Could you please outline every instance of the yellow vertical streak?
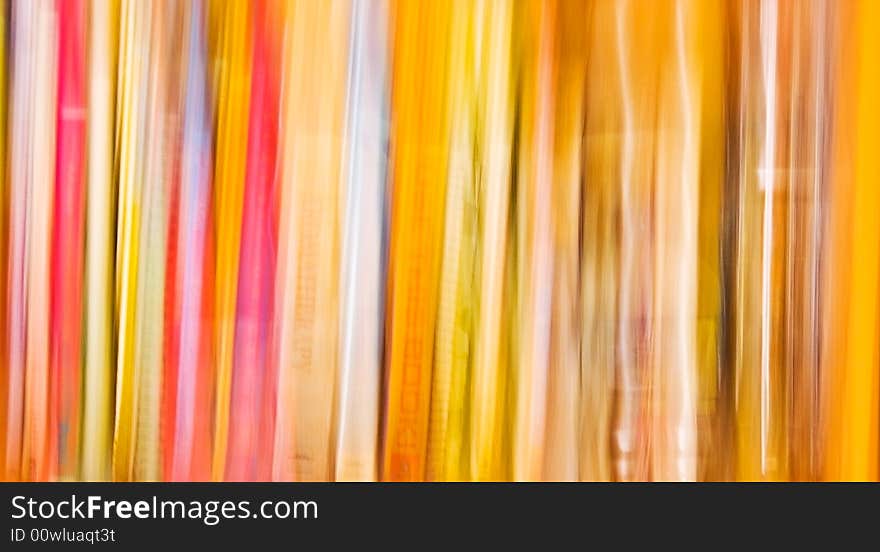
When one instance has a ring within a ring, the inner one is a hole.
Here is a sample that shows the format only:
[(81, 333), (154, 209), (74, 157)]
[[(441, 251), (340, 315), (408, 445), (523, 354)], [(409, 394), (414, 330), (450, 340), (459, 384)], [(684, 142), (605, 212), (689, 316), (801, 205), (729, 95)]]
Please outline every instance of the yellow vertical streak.
[(726, 425), (731, 422), (726, 418), (728, 385), (724, 378), (720, 377), (722, 343), (722, 281), (723, 267), (721, 255), (725, 132), (724, 121), (724, 103), (726, 99), (724, 53), (724, 39), (727, 31), (722, 19), (724, 0), (706, 0), (701, 7), (701, 28), (697, 47), (702, 71), (701, 89), (699, 201), (697, 268), (697, 285), (698, 289), (696, 339), (697, 384), (698, 478), (702, 480), (723, 480), (728, 472), (726, 458), (730, 444), (726, 439)]
[(505, 397), (507, 364), (503, 349), (508, 322), (504, 316), (504, 308), (513, 302), (505, 300), (505, 291), (512, 291), (506, 280), (508, 262), (509, 205), (513, 124), (512, 29), (514, 5), (511, 0), (498, 0), (482, 4), (474, 28), (482, 34), (481, 50), (475, 61), (478, 65), (477, 150), (480, 157), (477, 178), (479, 213), (477, 273), (479, 277), (474, 350), (469, 434), (471, 461), (469, 478), (476, 480), (502, 480), (508, 471), (509, 455), (504, 454), (504, 435), (507, 423)]
[(448, 59), (447, 96), (450, 124), (449, 162), (442, 261), (435, 344), (426, 476), (428, 480), (459, 480), (469, 472), (467, 450), (463, 449), (468, 402), (464, 392), (470, 372), (473, 331), (474, 237), (475, 207), (473, 163), (474, 115), (473, 105), (472, 58), (475, 46), (473, 39), (473, 3), (468, 0), (451, 2), (450, 49)]
[(135, 446), (133, 476), (138, 481), (155, 481), (160, 479), (160, 411), (163, 368), (164, 311), (167, 239), (167, 192), (171, 175), (168, 154), (178, 144), (172, 140), (179, 129), (175, 127), (181, 80), (172, 79), (180, 72), (181, 29), (185, 28), (183, 4), (165, 5), (153, 4), (151, 32), (149, 36), (150, 54), (149, 59), (146, 134), (142, 152), (144, 168), (141, 196), (143, 217), (140, 232), (139, 271), (136, 292), (136, 307), (134, 353), (135, 371), (138, 375)]
[(880, 73), (880, 37), (875, 27), (880, 18), (880, 4), (871, 0), (862, 0), (858, 6), (858, 68), (855, 170), (852, 192), (853, 200), (851, 229), (853, 242), (849, 292), (848, 334), (841, 399), (843, 428), (839, 452), (841, 456), (839, 478), (845, 480), (877, 480), (878, 471), (878, 369), (878, 311), (880, 296), (880, 219), (877, 215), (880, 205), (880, 160), (877, 153), (880, 148)]
[(136, 280), (138, 266), (140, 203), (139, 199), (140, 169), (138, 161), (139, 138), (142, 122), (139, 116), (144, 84), (140, 79), (142, 71), (142, 56), (138, 50), (143, 49), (144, 34), (148, 32), (150, 21), (142, 4), (129, 0), (122, 4), (120, 78), (118, 89), (118, 134), (119, 184), (117, 266), (117, 336), (116, 412), (115, 416), (112, 466), (113, 480), (126, 481), (132, 478), (135, 443), (135, 419), (138, 380), (134, 365), (135, 308)]

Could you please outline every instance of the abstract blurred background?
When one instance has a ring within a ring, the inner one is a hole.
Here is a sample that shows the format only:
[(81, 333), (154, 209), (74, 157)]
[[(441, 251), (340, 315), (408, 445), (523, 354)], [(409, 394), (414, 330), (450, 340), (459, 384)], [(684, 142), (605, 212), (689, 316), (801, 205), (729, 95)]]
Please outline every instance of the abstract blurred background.
[(5, 480), (296, 481), (808, 481), (877, 480), (880, 452), (880, 2), (872, 0), (10, 0), (0, 7), (0, 397), (0, 478)]

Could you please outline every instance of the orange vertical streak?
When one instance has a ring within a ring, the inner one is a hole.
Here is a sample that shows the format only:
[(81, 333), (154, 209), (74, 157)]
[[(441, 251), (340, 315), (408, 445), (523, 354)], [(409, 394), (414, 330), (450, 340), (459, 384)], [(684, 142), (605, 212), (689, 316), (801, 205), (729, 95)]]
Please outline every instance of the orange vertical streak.
[(448, 4), (441, 0), (399, 0), (393, 7), (396, 58), (393, 63), (391, 180), (392, 210), (388, 299), (389, 303), (388, 338), (391, 344), (387, 362), (388, 376), (384, 454), (382, 474), (384, 480), (421, 481), (425, 475), (433, 344), (442, 242), (447, 140), (448, 132), (444, 106), (446, 42), (449, 16)]

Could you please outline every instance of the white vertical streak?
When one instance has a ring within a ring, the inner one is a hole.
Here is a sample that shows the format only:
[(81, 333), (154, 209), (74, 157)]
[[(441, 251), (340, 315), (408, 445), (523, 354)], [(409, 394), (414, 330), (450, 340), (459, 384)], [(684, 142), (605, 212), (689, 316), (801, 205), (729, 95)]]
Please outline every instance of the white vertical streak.
[(686, 53), (685, 1), (679, 0), (676, 5), (676, 52), (683, 134), (681, 157), (681, 194), (680, 225), (681, 253), (678, 257), (676, 281), (667, 283), (676, 289), (677, 298), (675, 314), (676, 326), (676, 370), (673, 381), (680, 386), (677, 393), (677, 410), (672, 413), (676, 462), (673, 475), (679, 480), (694, 480), (696, 476), (696, 447), (695, 360), (697, 265), (697, 256), (698, 164), (698, 138), (695, 134), (699, 124), (694, 112), (699, 106), (699, 98), (692, 95), (688, 61)]
[(377, 447), (382, 345), (383, 296), (382, 230), (385, 171), (385, 142), (386, 90), (385, 77), (387, 4), (385, 0), (355, 0), (352, 7), (345, 149), (347, 190), (345, 196), (343, 251), (341, 265), (342, 283), (339, 392), (337, 397), (336, 480), (375, 480), (377, 473)]
[(761, 49), (764, 99), (764, 133), (761, 160), (759, 170), (759, 182), (764, 195), (763, 217), (761, 322), (761, 465), (762, 473), (766, 471), (769, 428), (770, 391), (770, 340), (771, 336), (770, 295), (772, 268), (773, 227), (774, 171), (776, 131), (776, 85), (777, 41), (777, 7), (776, 0), (765, 0), (761, 6)]

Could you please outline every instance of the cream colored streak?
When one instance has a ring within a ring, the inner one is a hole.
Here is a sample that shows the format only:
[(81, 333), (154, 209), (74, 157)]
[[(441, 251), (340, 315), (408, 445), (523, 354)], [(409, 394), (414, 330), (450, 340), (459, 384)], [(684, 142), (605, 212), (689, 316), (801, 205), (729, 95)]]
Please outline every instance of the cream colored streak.
[(485, 59), (481, 67), (485, 74), (483, 108), (485, 112), (481, 141), (483, 154), (479, 185), (484, 219), (481, 225), (479, 238), (481, 246), (480, 300), (474, 368), (473, 407), (471, 434), (473, 439), (471, 477), (475, 480), (496, 478), (495, 468), (500, 460), (498, 434), (500, 411), (498, 392), (501, 333), (503, 325), (501, 318), (502, 310), (510, 173), (511, 126), (510, 87), (509, 80), (511, 67), (510, 38), (513, 6), (509, 0), (491, 0), (487, 9)]
[(636, 406), (632, 392), (638, 380), (634, 370), (636, 360), (633, 353), (633, 345), (628, 324), (635, 303), (631, 291), (636, 260), (634, 255), (636, 236), (632, 229), (635, 223), (632, 219), (632, 188), (634, 153), (633, 101), (629, 71), (629, 54), (626, 44), (626, 16), (629, 2), (618, 2), (615, 20), (616, 28), (616, 46), (620, 76), (623, 129), (623, 140), (621, 156), (621, 237), (620, 280), (618, 322), (618, 340), (617, 349), (619, 357), (617, 372), (617, 414), (613, 436), (616, 452), (614, 459), (616, 478), (628, 481), (633, 475), (632, 456), (636, 451)]
[(289, 14), (283, 43), (282, 98), (281, 114), (282, 122), (279, 145), (282, 152), (281, 171), (278, 262), (276, 268), (276, 310), (278, 318), (275, 340), (278, 354), (277, 377), (276, 413), (272, 469), (272, 478), (276, 481), (291, 479), (295, 469), (294, 449), (294, 418), (288, 413), (296, 406), (291, 404), (294, 395), (293, 354), (292, 346), (293, 314), (295, 307), (295, 285), (290, 285), (296, 272), (295, 268), (298, 238), (297, 226), (292, 215), (297, 198), (293, 197), (295, 189), (293, 181), (298, 158), (301, 154), (300, 148), (293, 147), (296, 141), (296, 124), (295, 99), (302, 96), (301, 87), (306, 85), (297, 73), (302, 63), (299, 58), (305, 47), (307, 33), (300, 32), (294, 27), (296, 20), (302, 20), (303, 3), (287, 6)]
[(337, 0), (318, 3), (304, 0), (294, 3), (291, 32), (285, 39), (285, 97), (283, 133), (282, 212), (280, 251), (284, 258), (277, 269), (281, 326), (278, 345), (280, 349), (273, 478), (277, 480), (329, 481), (333, 470), (334, 454), (332, 429), (337, 356), (339, 248), (340, 223), (339, 215), (343, 184), (338, 170), (341, 155), (348, 39), (348, 4)]
[(776, 111), (777, 18), (777, 5), (775, 0), (765, 0), (761, 7), (761, 52), (763, 75), (765, 116), (764, 121), (764, 136), (759, 173), (759, 181), (764, 195), (763, 218), (762, 265), (761, 335), (761, 472), (767, 472), (770, 405), (770, 336), (771, 329), (770, 308), (770, 299), (773, 234), (773, 206), (775, 169)]
[(674, 77), (664, 86), (661, 112), (661, 138), (658, 142), (658, 169), (655, 210), (657, 239), (655, 284), (658, 315), (656, 321), (653, 399), (652, 478), (656, 480), (691, 481), (696, 478), (697, 443), (696, 438), (696, 349), (697, 237), (699, 126), (700, 101), (694, 93), (699, 87), (694, 77), (696, 63), (688, 55), (689, 32), (693, 33), (692, 18), (697, 7), (691, 0), (676, 0), (674, 10), (674, 54), (668, 74)]
[(35, 72), (33, 146), (31, 161), (32, 186), (28, 209), (29, 228), (26, 233), (28, 257), (27, 312), (24, 441), (22, 453), (22, 478), (26, 480), (41, 480), (47, 467), (47, 424), (49, 382), (48, 365), (49, 299), (50, 237), (52, 233), (51, 213), (53, 204), (55, 155), (55, 127), (54, 110), (46, 107), (56, 105), (57, 48), (57, 16), (53, 3), (45, 1), (38, 6), (36, 36), (36, 63)]

